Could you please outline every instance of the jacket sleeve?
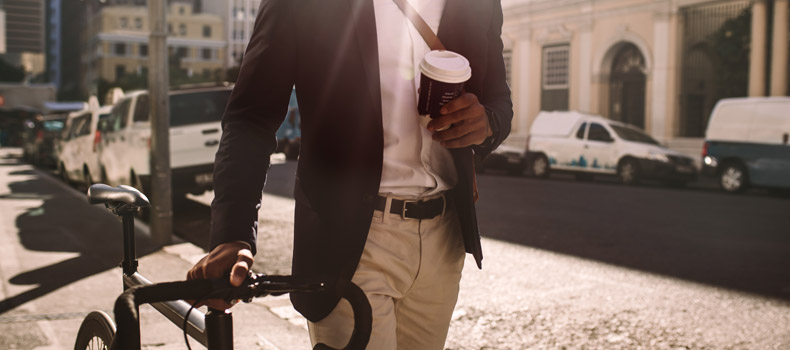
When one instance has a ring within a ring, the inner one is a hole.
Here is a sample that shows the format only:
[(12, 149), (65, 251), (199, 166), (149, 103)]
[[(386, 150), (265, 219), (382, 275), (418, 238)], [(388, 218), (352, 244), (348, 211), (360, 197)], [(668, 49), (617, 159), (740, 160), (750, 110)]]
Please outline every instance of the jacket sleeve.
[(503, 43), (501, 38), (503, 19), (502, 9), (500, 0), (494, 0), (492, 19), (487, 33), (488, 53), (486, 74), (484, 78), (482, 95), (480, 99), (481, 103), (485, 108), (494, 134), (486, 139), (484, 143), (473, 147), (475, 154), (484, 158), (500, 145), (510, 132), (513, 113), (511, 95), (506, 79), (506, 73), (503, 56)]
[(270, 156), (276, 148), (276, 132), (286, 115), (294, 80), (295, 42), (292, 29), (294, 0), (262, 0), (253, 32), (242, 62), (237, 82), (231, 94), (222, 119), (222, 135), (214, 166), (214, 185), (215, 197), (211, 205), (212, 220), (211, 225), (210, 250), (222, 243), (233, 241), (243, 241), (249, 243), (255, 255), (256, 249), (258, 214)]

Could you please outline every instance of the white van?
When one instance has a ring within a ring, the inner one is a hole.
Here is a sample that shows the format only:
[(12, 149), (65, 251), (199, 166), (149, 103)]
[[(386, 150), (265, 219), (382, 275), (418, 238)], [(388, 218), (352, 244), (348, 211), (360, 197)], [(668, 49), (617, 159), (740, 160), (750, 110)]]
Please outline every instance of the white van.
[(736, 98), (720, 100), (714, 108), (709, 119), (702, 156), (703, 174), (717, 177), (722, 189), (728, 192), (741, 192), (750, 186), (790, 188), (790, 97), (767, 97), (763, 98)]
[(532, 174), (538, 177), (546, 177), (552, 171), (564, 171), (574, 173), (579, 179), (589, 179), (598, 174), (618, 175), (624, 184), (636, 184), (642, 179), (653, 179), (680, 186), (695, 180), (697, 172), (693, 159), (662, 146), (655, 140), (637, 128), (601, 117), (572, 111), (568, 112), (541, 112), (534, 122), (530, 131), (527, 150), (527, 164)]
[[(198, 194), (212, 188), (214, 159), (221, 136), (221, 127), (220, 122), (232, 88), (228, 87), (218, 87), (177, 91), (171, 91), (169, 95), (170, 115), (170, 159), (174, 197), (189, 193)], [(150, 102), (147, 90), (128, 93), (116, 103), (112, 110), (102, 133), (100, 156), (102, 182), (115, 186), (122, 184), (131, 185), (150, 195), (150, 149), (151, 143)]]
[(98, 146), (100, 138), (98, 127), (100, 120), (107, 118), (111, 109), (109, 105), (70, 113), (66, 120), (62, 138), (59, 145), (59, 160), (58, 169), (62, 178), (67, 182), (88, 185), (99, 181), (99, 171)]

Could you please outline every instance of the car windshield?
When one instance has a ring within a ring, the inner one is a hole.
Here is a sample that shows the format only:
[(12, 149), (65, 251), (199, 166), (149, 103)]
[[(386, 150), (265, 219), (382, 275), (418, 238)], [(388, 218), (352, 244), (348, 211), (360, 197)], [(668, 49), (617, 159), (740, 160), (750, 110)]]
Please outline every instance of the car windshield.
[(179, 126), (220, 121), (228, 100), (231, 90), (218, 90), (175, 94), (170, 96), (170, 122), (171, 126)]
[(657, 141), (648, 135), (636, 129), (613, 124), (609, 124), (612, 129), (616, 132), (619, 137), (627, 141), (643, 143), (657, 145), (659, 145), (658, 141)]
[(61, 131), (65, 125), (64, 121), (60, 120), (52, 120), (48, 121), (44, 121), (42, 124), (43, 130), (50, 132), (54, 132)]

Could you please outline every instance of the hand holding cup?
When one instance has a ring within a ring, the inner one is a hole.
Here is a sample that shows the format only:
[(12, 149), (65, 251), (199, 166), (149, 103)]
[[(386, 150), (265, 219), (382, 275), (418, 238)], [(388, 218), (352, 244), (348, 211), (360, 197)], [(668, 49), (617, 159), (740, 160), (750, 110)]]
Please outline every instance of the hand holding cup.
[(460, 148), (483, 143), (485, 139), (493, 134), (492, 130), (489, 124), (485, 109), (479, 102), (477, 96), (471, 93), (464, 93), (459, 97), (440, 108), (440, 113), (441, 117), (432, 119), (427, 126), (428, 130), (434, 131), (433, 139), (441, 143), (444, 147), (451, 148)]

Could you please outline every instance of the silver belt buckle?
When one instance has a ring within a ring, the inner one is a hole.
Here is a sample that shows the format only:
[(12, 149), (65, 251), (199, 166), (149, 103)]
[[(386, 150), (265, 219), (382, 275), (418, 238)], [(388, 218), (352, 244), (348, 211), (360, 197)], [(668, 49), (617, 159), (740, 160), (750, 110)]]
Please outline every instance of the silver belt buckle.
[(417, 203), (417, 201), (411, 201), (403, 200), (403, 206), (401, 214), (402, 219), (406, 219), (407, 205), (409, 203)]

